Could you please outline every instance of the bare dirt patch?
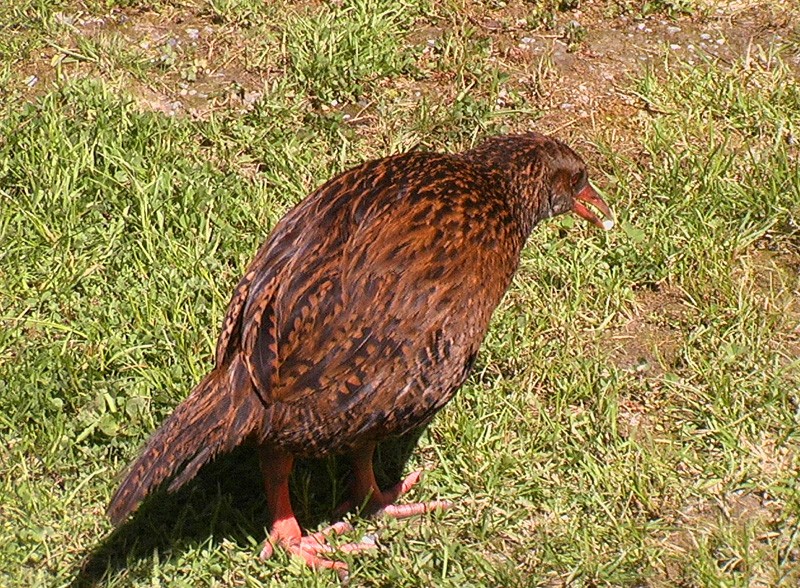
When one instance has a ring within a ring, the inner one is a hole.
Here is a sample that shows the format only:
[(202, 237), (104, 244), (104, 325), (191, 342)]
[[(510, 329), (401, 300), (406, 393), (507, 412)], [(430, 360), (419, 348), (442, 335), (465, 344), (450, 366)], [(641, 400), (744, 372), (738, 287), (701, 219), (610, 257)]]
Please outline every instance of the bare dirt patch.
[[(800, 29), (794, 16), (799, 12), (798, 7), (785, 2), (756, 4), (714, 2), (696, 15), (671, 18), (660, 15), (646, 17), (624, 14), (609, 17), (607, 8), (588, 3), (582, 9), (557, 14), (550, 31), (533, 33), (520, 30), (493, 31), (487, 27), (501, 54), (514, 63), (536, 64), (537, 71), (547, 70), (552, 73), (540, 91), (538, 106), (544, 110), (536, 125), (540, 130), (565, 136), (587, 135), (585, 128), (590, 127), (594, 136), (601, 132), (611, 140), (611, 146), (628, 155), (639, 150), (636, 138), (636, 118), (649, 112), (650, 106), (630, 90), (631, 80), (647, 68), (662, 69), (672, 61), (680, 60), (690, 64), (719, 60), (730, 63), (755, 51), (757, 47), (780, 46), (800, 36)], [(800, 71), (800, 54), (795, 53), (787, 60)]]
[(740, 283), (752, 293), (776, 318), (775, 333), (773, 339), (773, 343), (783, 358), (786, 369), (792, 369), (800, 382), (800, 366), (797, 361), (800, 356), (800, 249), (796, 251), (792, 242), (785, 239), (773, 239), (769, 234), (757, 244), (754, 249), (741, 259), (735, 274)]
[(264, 86), (275, 73), (261, 68), (251, 52), (256, 49), (237, 28), (218, 22), (210, 15), (198, 10), (172, 7), (158, 13), (143, 9), (115, 9), (102, 16), (90, 15), (83, 12), (58, 13), (55, 20), (62, 30), (57, 40), (20, 68), (33, 96), (48, 89), (56, 77), (97, 77), (123, 87), (146, 110), (161, 112), (170, 116), (186, 114), (203, 119), (216, 109), (248, 109), (262, 96)]
[[(580, 3), (580, 8), (543, 16), (527, 3), (511, 1), (491, 11), (483, 4), (467, 5), (463, 16), (479, 35), (490, 40), (493, 60), (508, 73), (521, 104), (509, 100), (508, 107), (533, 107), (543, 113), (535, 125), (539, 131), (558, 134), (571, 141), (583, 142), (589, 126), (593, 134), (604, 133), (613, 147), (627, 154), (638, 151), (636, 118), (650, 107), (630, 90), (630, 79), (647, 67), (662, 67), (669, 59), (682, 59), (690, 63), (716, 59), (731, 61), (760, 45), (781, 44), (800, 36), (800, 28), (793, 17), (800, 10), (789, 3), (712, 3), (692, 16), (669, 18), (662, 15), (610, 14), (608, 3)], [(116, 77), (116, 81), (137, 98), (142, 108), (174, 115), (205, 117), (218, 108), (249, 109), (281, 72), (264, 40), (248, 38), (246, 28), (224, 23), (201, 6), (189, 4), (161, 8), (159, 13), (146, 9), (115, 9), (100, 17), (80, 11), (60, 14), (56, 20), (63, 29), (58, 43), (46, 48), (20, 68), (20, 82), (28, 85), (32, 96), (42, 91), (58, 75)], [(422, 23), (408, 38), (411, 45), (438, 38), (444, 31), (438, 24)], [(431, 84), (448, 88), (449, 80), (431, 80)], [(800, 54), (789, 59), (800, 71)]]
[[(780, 509), (769, 497), (749, 492), (728, 492), (712, 500), (696, 500), (686, 505), (678, 511), (673, 530), (657, 540), (664, 551), (659, 567), (659, 576), (653, 578), (653, 586), (684, 585), (691, 582), (699, 570), (686, 569), (687, 562), (695, 560), (699, 551), (716, 560), (716, 564), (733, 572), (738, 572), (750, 578), (750, 586), (764, 587), (774, 586), (778, 580), (770, 566), (763, 564), (759, 554), (767, 549), (768, 543), (781, 540), (780, 535), (774, 531)], [(796, 557), (797, 553), (791, 554), (787, 553), (787, 557)], [(800, 578), (797, 574), (793, 574), (795, 582)], [(791, 578), (784, 577), (783, 580), (791, 582)], [(727, 545), (723, 550), (717, 546)]]
[(654, 290), (641, 292), (621, 327), (607, 330), (604, 334), (604, 345), (614, 363), (622, 369), (644, 377), (654, 377), (662, 375), (673, 367), (676, 361), (681, 339), (680, 324), (684, 322), (690, 310), (684, 303), (682, 294), (678, 291), (664, 286)]

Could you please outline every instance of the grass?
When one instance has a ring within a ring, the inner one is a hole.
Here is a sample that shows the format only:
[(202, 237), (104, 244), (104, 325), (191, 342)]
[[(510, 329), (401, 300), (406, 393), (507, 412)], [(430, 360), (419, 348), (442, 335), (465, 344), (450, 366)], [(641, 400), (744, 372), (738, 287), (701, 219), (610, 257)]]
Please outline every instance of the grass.
[[(227, 1), (200, 3), (97, 3), (84, 9), (112, 23), (98, 32), (63, 17), (77, 14), (75, 5), (27, 2), (3, 7), (0, 158), (0, 586), (329, 585), (333, 576), (314, 573), (281, 554), (264, 564), (256, 559), (267, 521), (256, 463), (247, 451), (219, 461), (176, 496), (158, 496), (126, 527), (114, 532), (103, 513), (119, 471), (208, 368), (221, 316), (242, 269), (281, 214), (326, 178), (359, 161), (415, 147), (460, 150), (493, 133), (532, 127), (545, 106), (533, 98), (556, 82), (546, 60), (511, 67), (496, 55), (502, 38), (489, 36), (463, 14), (507, 14), (498, 3), (457, 4), (361, 2), (326, 5)], [(413, 497), (454, 499), (455, 509), (408, 523), (359, 521), (358, 532), (380, 532), (381, 551), (350, 559), (354, 586), (793, 586), (800, 580), (800, 304), (800, 172), (798, 166), (800, 87), (790, 61), (798, 46), (756, 46), (732, 63), (709, 61), (693, 66), (669, 56), (638, 73), (627, 88), (651, 114), (571, 132), (619, 217), (619, 229), (604, 235), (566, 217), (537, 227), (467, 385), (417, 441), (383, 448), (381, 475), (386, 483), (403, 469), (422, 467), (428, 474)], [(324, 524), (342, 492), (346, 467), (341, 461), (300, 466), (293, 481), (294, 502), (306, 527)], [(206, 92), (205, 107), (172, 116), (149, 106), (162, 87)], [(685, 2), (651, 3), (638, 10), (685, 10)], [(261, 92), (248, 107), (235, 79)], [(554, 4), (532, 28), (560, 16)], [(149, 34), (166, 26), (176, 43)], [(31, 89), (23, 81), (33, 72), (41, 81)], [(185, 28), (201, 30), (195, 46)], [(204, 25), (220, 33), (208, 42)]]

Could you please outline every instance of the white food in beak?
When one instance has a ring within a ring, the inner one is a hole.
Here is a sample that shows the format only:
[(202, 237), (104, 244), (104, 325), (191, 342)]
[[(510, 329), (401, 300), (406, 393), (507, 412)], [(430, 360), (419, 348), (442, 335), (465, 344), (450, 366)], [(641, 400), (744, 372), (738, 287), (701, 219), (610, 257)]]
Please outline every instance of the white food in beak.
[(609, 230), (613, 228), (615, 224), (614, 220), (610, 219), (606, 219), (602, 221), (602, 225), (603, 229), (608, 231)]

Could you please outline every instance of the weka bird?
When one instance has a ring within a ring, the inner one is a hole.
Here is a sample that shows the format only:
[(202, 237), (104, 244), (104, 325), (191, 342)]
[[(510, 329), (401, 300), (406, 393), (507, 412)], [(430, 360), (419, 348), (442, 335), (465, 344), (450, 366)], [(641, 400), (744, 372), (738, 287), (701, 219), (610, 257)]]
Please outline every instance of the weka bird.
[[(443, 502), (397, 506), (392, 502), (419, 480), (419, 471), (386, 492), (377, 487), (372, 467), (372, 454), (378, 441), (423, 425), (450, 400), (468, 375), (495, 309), (511, 281), (528, 235), (539, 220), (571, 211), (606, 229), (613, 225), (609, 208), (590, 186), (585, 165), (571, 149), (554, 139), (534, 133), (493, 138), (462, 154), (412, 152), (365, 163), (329, 181), (291, 210), (275, 227), (238, 284), (227, 309), (216, 350), (215, 367), (153, 435), (111, 501), (108, 511), (112, 521), (118, 525), (161, 483), (171, 478), (170, 492), (187, 483), (209, 460), (248, 441), (258, 446), (272, 528), (262, 555), (268, 558), (276, 544), (304, 559), (310, 566), (346, 569), (345, 564), (324, 558), (326, 532), (341, 532), (347, 527), (340, 523), (312, 536), (303, 536), (290, 504), (288, 482), (295, 458), (349, 454), (354, 473), (349, 506), (367, 505), (367, 510), (401, 517), (448, 505)], [(366, 546), (358, 542), (349, 546), (352, 551)]]

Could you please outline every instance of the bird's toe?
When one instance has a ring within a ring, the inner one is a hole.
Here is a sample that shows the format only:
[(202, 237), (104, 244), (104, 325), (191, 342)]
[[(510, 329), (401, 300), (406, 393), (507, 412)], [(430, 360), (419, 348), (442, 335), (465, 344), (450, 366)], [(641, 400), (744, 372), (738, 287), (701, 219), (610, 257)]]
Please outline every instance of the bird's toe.
[(341, 581), (346, 582), (348, 578), (348, 567), (345, 562), (329, 559), (322, 554), (341, 553), (353, 553), (377, 548), (376, 538), (369, 536), (364, 536), (361, 540), (332, 546), (328, 541), (333, 536), (340, 535), (350, 531), (354, 528), (349, 523), (341, 521), (317, 532), (303, 536), (298, 536), (293, 533), (283, 535), (274, 531), (265, 543), (261, 553), (261, 560), (269, 559), (274, 553), (276, 545), (281, 547), (284, 551), (301, 559), (312, 569), (331, 569), (335, 571)]

